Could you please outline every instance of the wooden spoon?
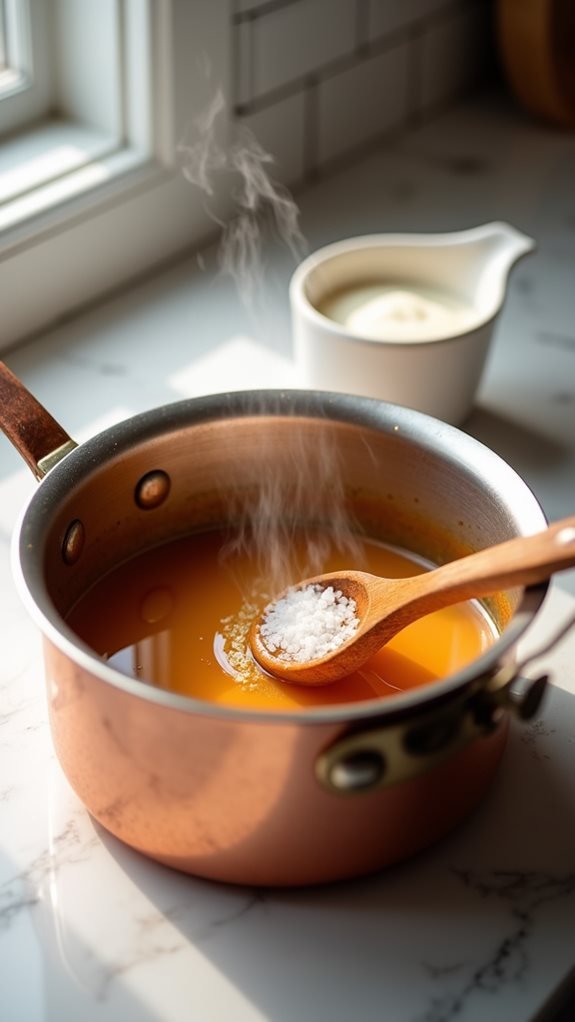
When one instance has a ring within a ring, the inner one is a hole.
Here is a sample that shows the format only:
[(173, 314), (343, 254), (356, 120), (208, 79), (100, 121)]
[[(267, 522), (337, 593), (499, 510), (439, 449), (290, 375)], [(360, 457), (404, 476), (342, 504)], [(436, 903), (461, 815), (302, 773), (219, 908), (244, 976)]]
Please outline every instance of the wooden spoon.
[(526, 586), (548, 579), (554, 572), (575, 566), (575, 516), (555, 522), (545, 530), (527, 537), (518, 537), (454, 561), (414, 577), (391, 579), (353, 570), (330, 573), (307, 579), (278, 596), (276, 603), (292, 589), (301, 589), (309, 585), (331, 586), (355, 602), (359, 624), (352, 637), (326, 656), (305, 662), (281, 659), (281, 652), (271, 652), (259, 630), (269, 608), (253, 624), (250, 634), (250, 645), (255, 659), (265, 671), (287, 682), (309, 685), (320, 685), (335, 681), (352, 673), (398, 632), (419, 618), (441, 608), (466, 600), (488, 595), (517, 586)]

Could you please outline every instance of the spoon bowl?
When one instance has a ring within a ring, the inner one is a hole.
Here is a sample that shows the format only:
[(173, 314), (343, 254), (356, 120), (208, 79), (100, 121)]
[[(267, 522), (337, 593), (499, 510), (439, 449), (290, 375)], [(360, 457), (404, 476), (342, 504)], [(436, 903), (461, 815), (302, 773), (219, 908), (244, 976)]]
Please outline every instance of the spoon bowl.
[[(555, 522), (543, 531), (527, 537), (518, 537), (451, 562), (419, 575), (405, 578), (391, 579), (353, 570), (329, 573), (307, 579), (279, 595), (253, 624), (250, 634), (250, 645), (255, 659), (266, 672), (286, 682), (305, 685), (322, 685), (336, 681), (354, 672), (402, 629), (424, 615), (461, 601), (490, 595), (501, 590), (530, 585), (546, 580), (555, 572), (575, 566), (575, 516)], [(334, 628), (334, 649), (314, 659), (300, 659), (287, 652), (282, 641), (272, 650), (261, 630), (271, 610), (294, 591), (315, 587), (319, 592), (332, 586), (339, 601), (343, 597), (354, 602), (357, 624), (351, 636), (337, 645), (337, 624)]]

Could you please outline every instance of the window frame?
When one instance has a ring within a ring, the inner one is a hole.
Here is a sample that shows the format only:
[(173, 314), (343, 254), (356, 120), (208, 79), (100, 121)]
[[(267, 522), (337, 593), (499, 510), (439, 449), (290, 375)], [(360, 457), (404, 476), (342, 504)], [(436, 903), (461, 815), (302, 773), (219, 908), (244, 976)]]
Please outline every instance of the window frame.
[[(78, 188), (63, 201), (46, 207), (0, 234), (0, 291), (3, 313), (0, 349), (6, 349), (78, 309), (206, 239), (213, 231), (213, 216), (226, 214), (226, 198), (216, 191), (207, 212), (202, 194), (186, 181), (179, 165), (178, 144), (190, 123), (206, 108), (218, 87), (229, 98), (230, 76), (231, 14), (227, 3), (191, 3), (187, 0), (147, 0), (149, 19), (151, 118), (145, 117), (137, 88), (132, 90), (137, 108), (132, 112), (137, 128), (131, 145), (75, 171)], [(228, 134), (230, 101), (221, 115), (220, 132)], [(93, 181), (106, 162), (106, 178)], [(34, 301), (22, 299), (33, 288)], [(135, 75), (136, 60), (127, 65)]]
[(51, 101), (51, 39), (47, 48), (41, 44), (50, 34), (47, 3), (40, 0), (2, 0), (2, 18), (5, 32), (6, 54), (6, 66), (0, 74), (0, 101), (2, 108), (2, 117), (0, 121), (0, 138), (8, 132), (19, 130), (28, 123), (41, 118), (48, 112)]
[[(13, 241), (37, 232), (41, 213), (50, 212), (65, 199), (95, 188), (98, 176), (103, 182), (128, 167), (137, 166), (153, 155), (154, 145), (152, 114), (152, 65), (150, 47), (151, 0), (100, 0), (97, 6), (87, 6), (92, 0), (43, 0), (53, 28), (53, 40), (49, 43), (52, 86), (47, 97), (47, 115), (4, 139), (0, 147), (0, 252), (7, 249)], [(0, 115), (9, 98), (0, 102)], [(92, 173), (74, 173), (90, 167)], [(26, 5), (30, 0), (9, 0)], [(106, 83), (104, 88), (97, 88), (101, 81)], [(82, 18), (83, 8), (89, 17)]]

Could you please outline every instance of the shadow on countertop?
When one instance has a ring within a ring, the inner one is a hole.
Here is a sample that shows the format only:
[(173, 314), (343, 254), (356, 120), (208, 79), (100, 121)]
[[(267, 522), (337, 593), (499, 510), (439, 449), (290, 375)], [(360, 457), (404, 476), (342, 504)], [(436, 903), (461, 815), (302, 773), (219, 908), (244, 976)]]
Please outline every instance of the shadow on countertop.
[(532, 428), (484, 407), (477, 406), (462, 427), (468, 433), (489, 447), (520, 472), (545, 467), (549, 468), (570, 460), (572, 456), (572, 447), (567, 443), (561, 443)]

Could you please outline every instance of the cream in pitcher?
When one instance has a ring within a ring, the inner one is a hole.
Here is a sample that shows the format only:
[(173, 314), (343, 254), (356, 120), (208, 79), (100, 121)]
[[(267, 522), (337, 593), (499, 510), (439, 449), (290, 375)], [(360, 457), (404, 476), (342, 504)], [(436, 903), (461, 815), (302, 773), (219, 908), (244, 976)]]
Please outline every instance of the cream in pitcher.
[(318, 311), (357, 335), (377, 340), (392, 340), (411, 341), (434, 340), (454, 335), (471, 328), (478, 316), (474, 307), (446, 291), (422, 286), (401, 288), (397, 286), (374, 283), (361, 283), (348, 288), (342, 288), (327, 295), (318, 305)]

